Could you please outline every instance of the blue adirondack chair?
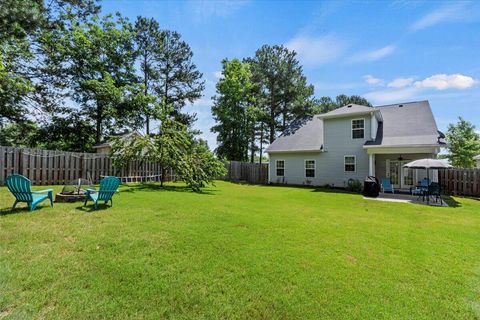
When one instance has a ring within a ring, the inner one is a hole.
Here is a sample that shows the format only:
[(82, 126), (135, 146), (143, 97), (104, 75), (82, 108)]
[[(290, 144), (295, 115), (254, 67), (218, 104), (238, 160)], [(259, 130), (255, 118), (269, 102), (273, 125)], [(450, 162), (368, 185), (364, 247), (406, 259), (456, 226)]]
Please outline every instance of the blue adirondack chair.
[(50, 203), (53, 208), (53, 189), (47, 189), (39, 191), (31, 191), (31, 181), (27, 178), (21, 175), (14, 174), (9, 176), (6, 180), (6, 184), (9, 190), (15, 197), (15, 201), (11, 209), (14, 210), (18, 202), (23, 202), (27, 203), (29, 210), (33, 211), (39, 203), (47, 199), (50, 199)]
[(388, 192), (392, 192), (390, 193), (394, 194), (394, 188), (392, 184), (391, 185), (391, 180), (388, 178), (384, 177), (382, 178), (381, 179), (381, 189), (383, 193)]
[(120, 184), (120, 179), (116, 177), (112, 176), (108, 176), (101, 180), (100, 185), (99, 191), (92, 189), (87, 189), (86, 198), (85, 197), (84, 207), (90, 199), (94, 202), (94, 209), (97, 209), (98, 202), (103, 200), (106, 205), (110, 201), (112, 207), (113, 205), (113, 201), (112, 197), (117, 190)]

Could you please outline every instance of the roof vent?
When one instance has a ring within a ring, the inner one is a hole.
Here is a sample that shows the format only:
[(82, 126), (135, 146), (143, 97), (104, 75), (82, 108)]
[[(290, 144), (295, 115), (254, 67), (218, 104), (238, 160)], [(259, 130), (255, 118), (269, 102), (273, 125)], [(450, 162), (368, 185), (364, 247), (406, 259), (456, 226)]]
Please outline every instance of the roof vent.
[(399, 104), (398, 107), (403, 107), (403, 104)]
[(353, 106), (350, 104), (346, 106), (349, 108), (351, 108)]

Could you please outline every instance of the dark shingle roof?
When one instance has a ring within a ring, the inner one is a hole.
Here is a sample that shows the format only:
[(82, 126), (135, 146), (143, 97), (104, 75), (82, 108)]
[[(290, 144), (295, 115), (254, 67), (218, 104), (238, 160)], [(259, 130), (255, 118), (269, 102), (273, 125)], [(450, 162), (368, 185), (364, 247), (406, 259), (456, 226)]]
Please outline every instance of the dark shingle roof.
[(380, 119), (375, 140), (366, 142), (365, 147), (393, 147), (410, 146), (414, 145), (419, 146), (423, 145), (427, 146), (444, 144), (439, 137), (443, 135), (438, 129), (428, 101), (421, 101), (381, 106), (373, 108), (359, 105), (346, 106), (335, 110), (328, 113), (311, 117), (307, 117), (295, 120), (290, 127), (267, 148), (266, 152), (321, 151), (324, 143), (323, 130), (323, 121), (327, 121), (331, 117), (339, 117), (354, 114), (375, 112), (377, 119)]
[(374, 108), (366, 106), (354, 104), (351, 104), (344, 106), (326, 113), (324, 114), (318, 115), (322, 118), (337, 117), (343, 116), (347, 116), (351, 114), (356, 114), (369, 113), (376, 110)]
[(316, 116), (296, 119), (266, 150), (267, 153), (272, 152), (284, 152), (307, 151), (321, 151), (323, 144), (323, 121)]
[(438, 144), (439, 133), (428, 101), (413, 102), (400, 104), (387, 105), (375, 108), (380, 111), (383, 121), (382, 125), (379, 126), (376, 139), (373, 141), (368, 141), (365, 146), (384, 146), (433, 145)]

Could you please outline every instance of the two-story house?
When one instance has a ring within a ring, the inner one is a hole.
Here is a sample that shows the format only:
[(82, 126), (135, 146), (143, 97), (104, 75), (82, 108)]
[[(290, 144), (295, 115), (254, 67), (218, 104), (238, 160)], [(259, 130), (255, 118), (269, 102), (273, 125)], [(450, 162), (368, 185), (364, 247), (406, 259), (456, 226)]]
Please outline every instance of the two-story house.
[(332, 185), (336, 187), (345, 187), (349, 179), (363, 180), (366, 176), (389, 177), (395, 187), (408, 189), (424, 177), (425, 171), (402, 168), (404, 164), (413, 160), (425, 158), (435, 158), (444, 144), (442, 140), (444, 136), (438, 129), (428, 101), (422, 101), (374, 107), (351, 104), (327, 113), (297, 120), (265, 150), (269, 155), (269, 182), (302, 185)]

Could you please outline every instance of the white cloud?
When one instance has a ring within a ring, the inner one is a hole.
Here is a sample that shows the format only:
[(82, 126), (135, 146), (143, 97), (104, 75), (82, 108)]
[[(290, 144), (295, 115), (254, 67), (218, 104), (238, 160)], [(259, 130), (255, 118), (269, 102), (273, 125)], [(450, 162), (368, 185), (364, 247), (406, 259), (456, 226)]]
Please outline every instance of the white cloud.
[(223, 77), (222, 72), (223, 71), (216, 71), (212, 73), (215, 78), (218, 79), (222, 78)]
[(383, 84), (383, 80), (375, 77), (371, 75), (366, 75), (362, 77), (364, 78), (362, 79), (366, 80), (364, 81), (370, 85), (381, 85)]
[(349, 62), (365, 62), (376, 61), (381, 59), (395, 52), (396, 48), (394, 45), (387, 45), (387, 46), (377, 49), (369, 51), (366, 51), (360, 52), (352, 56), (349, 60)]
[(289, 41), (285, 46), (291, 50), (294, 50), (303, 64), (312, 66), (325, 64), (334, 60), (341, 55), (346, 47), (346, 44), (332, 35), (328, 35), (319, 37), (312, 37), (303, 35), (299, 35)]
[(372, 91), (363, 95), (368, 99), (370, 99), (376, 103), (400, 102), (415, 97), (415, 99), (426, 98), (434, 94), (431, 90), (438, 91), (449, 89), (466, 89), (475, 85), (477, 81), (471, 77), (460, 74), (453, 74), (449, 75), (445, 74), (437, 74), (415, 82), (413, 77), (407, 78), (397, 78), (386, 85), (390, 88), (389, 89)]
[(393, 80), (387, 84), (388, 87), (397, 88), (401, 88), (409, 86), (413, 83), (414, 79), (413, 77), (404, 78), (400, 77)]
[(466, 18), (468, 12), (465, 8), (465, 3), (457, 2), (456, 3), (452, 3), (439, 8), (429, 13), (418, 20), (411, 26), (412, 30), (416, 31), (430, 27), (443, 22), (448, 22), (464, 20), (461, 18)]
[(409, 88), (395, 89), (391, 89), (375, 91), (370, 92), (363, 95), (365, 97), (370, 100), (371, 100), (375, 103), (382, 103), (399, 102), (404, 101), (411, 98), (417, 94), (419, 90), (413, 87), (407, 87)]
[(476, 81), (472, 77), (459, 74), (453, 74), (449, 75), (445, 74), (437, 74), (423, 80), (414, 82), (414, 86), (418, 88), (433, 88), (439, 90), (452, 89), (466, 89), (471, 87), (475, 85)]

